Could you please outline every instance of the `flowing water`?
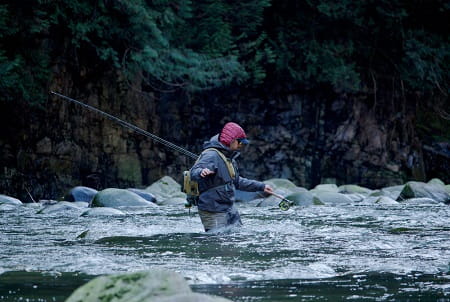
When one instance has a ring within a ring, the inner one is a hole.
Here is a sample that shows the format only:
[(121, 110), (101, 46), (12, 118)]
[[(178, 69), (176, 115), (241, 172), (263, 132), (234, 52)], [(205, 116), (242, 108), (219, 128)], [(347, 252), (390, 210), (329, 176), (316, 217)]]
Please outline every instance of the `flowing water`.
[(360, 205), (294, 207), (284, 212), (276, 208), (260, 208), (240, 203), (239, 207), (244, 224), (242, 228), (219, 234), (205, 234), (195, 210), (190, 214), (181, 206), (163, 206), (156, 208), (125, 209), (126, 216), (80, 216), (81, 210), (72, 210), (50, 214), (38, 214), (39, 205), (19, 206), (0, 206), (0, 301), (63, 301), (78, 287), (98, 275), (150, 269), (157, 267), (177, 271), (186, 278), (194, 291), (222, 296), (237, 301), (450, 301), (450, 206), (442, 204), (428, 205)]

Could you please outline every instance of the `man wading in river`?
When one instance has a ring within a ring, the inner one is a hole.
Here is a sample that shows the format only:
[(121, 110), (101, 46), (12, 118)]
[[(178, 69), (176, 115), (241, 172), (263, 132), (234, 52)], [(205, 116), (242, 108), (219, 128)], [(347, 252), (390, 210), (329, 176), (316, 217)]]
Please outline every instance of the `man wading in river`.
[(221, 133), (214, 136), (208, 141), (204, 142), (204, 150), (198, 160), (190, 170), (191, 178), (198, 182), (199, 188), (198, 212), (205, 230), (208, 231), (222, 227), (232, 225), (242, 225), (239, 213), (234, 205), (236, 189), (253, 192), (262, 191), (270, 194), (274, 191), (270, 186), (258, 181), (249, 179), (239, 176), (236, 160), (243, 145), (247, 145), (249, 142), (244, 131), (238, 124), (230, 122), (223, 127)]

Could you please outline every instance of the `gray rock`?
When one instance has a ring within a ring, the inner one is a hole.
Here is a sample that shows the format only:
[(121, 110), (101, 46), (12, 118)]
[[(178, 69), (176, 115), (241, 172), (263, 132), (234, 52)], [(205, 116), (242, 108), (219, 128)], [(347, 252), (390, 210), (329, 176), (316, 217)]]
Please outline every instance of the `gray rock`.
[(135, 193), (124, 189), (108, 188), (97, 193), (92, 201), (91, 207), (109, 207), (113, 208), (124, 207), (156, 207), (155, 204), (146, 200)]
[(446, 203), (450, 203), (450, 195), (447, 191), (444, 185), (435, 183), (427, 183), (411, 181), (406, 184), (397, 199), (397, 201), (402, 201), (407, 199), (416, 198), (430, 198), (440, 202)]
[(440, 204), (440, 202), (430, 198), (410, 198), (412, 199), (407, 199), (402, 201), (401, 203), (411, 204), (418, 205), (423, 205), (436, 204)]
[(297, 187), (294, 183), (287, 179), (279, 178), (271, 178), (273, 179), (265, 180), (264, 183), (270, 185), (275, 190), (284, 189), (288, 189), (297, 188)]
[[(314, 197), (312, 193), (308, 192), (295, 192), (297, 193), (293, 193), (286, 196), (286, 200), (287, 199), (291, 201), (294, 202), (294, 205), (301, 206), (317, 205), (317, 203), (314, 203), (313, 199)], [(324, 203), (319, 203), (322, 204)]]
[(128, 188), (127, 190), (131, 191), (131, 192), (135, 193), (146, 200), (150, 202), (157, 203), (156, 197), (151, 193), (145, 190), (133, 188)]
[(181, 185), (177, 183), (174, 179), (168, 176), (164, 176), (164, 177), (160, 179), (145, 189), (145, 191), (149, 192), (155, 196), (158, 204), (164, 204), (165, 200), (176, 198), (182, 198), (186, 201), (186, 194), (181, 191)]
[(86, 202), (90, 203), (94, 197), (98, 192), (98, 191), (92, 188), (87, 187), (83, 186), (78, 186), (71, 189), (65, 199), (68, 201), (75, 202), (79, 201)]
[(338, 192), (341, 193), (346, 194), (355, 193), (368, 195), (373, 192), (373, 191), (367, 188), (359, 186), (360, 185), (343, 185), (338, 187)]
[(386, 187), (381, 189), (381, 196), (384, 196), (389, 197), (395, 200), (399, 197), (399, 196), (404, 187), (404, 185), (396, 185), (398, 186), (394, 186)]
[(16, 205), (16, 206), (24, 204), (18, 199), (13, 197), (11, 197), (6, 195), (0, 194), (0, 204), (3, 204)]
[(81, 214), (81, 216), (85, 216), (83, 217), (90, 216), (121, 216), (125, 215), (125, 213), (117, 209), (105, 207), (94, 207), (96, 208), (91, 208)]
[(50, 204), (46, 206), (42, 209), (37, 212), (37, 214), (50, 214), (57, 213), (74, 214), (74, 213), (78, 214), (84, 209), (70, 202), (65, 201), (61, 201), (54, 204)]
[(398, 205), (399, 203), (393, 199), (389, 197), (383, 196), (382, 196), (378, 198), (374, 201), (375, 204), (382, 205)]
[(189, 294), (180, 294), (167, 297), (162, 297), (157, 300), (159, 302), (231, 302), (231, 300), (225, 298), (203, 294), (197, 293), (191, 293)]
[(344, 204), (350, 204), (354, 202), (348, 197), (344, 194), (339, 193), (335, 192), (321, 191), (316, 191), (314, 192), (313, 193), (314, 197), (313, 201), (315, 204), (320, 203), (333, 205)]
[(320, 184), (316, 186), (315, 185), (314, 189), (310, 190), (310, 192), (324, 192), (322, 191), (331, 192), (338, 192), (338, 188), (336, 184)]

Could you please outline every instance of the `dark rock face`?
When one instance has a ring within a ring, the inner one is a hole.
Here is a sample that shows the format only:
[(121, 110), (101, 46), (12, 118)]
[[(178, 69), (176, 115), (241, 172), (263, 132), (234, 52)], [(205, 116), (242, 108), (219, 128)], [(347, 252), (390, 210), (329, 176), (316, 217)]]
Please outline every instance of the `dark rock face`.
[[(268, 87), (266, 92), (230, 88), (226, 91), (211, 91), (200, 95), (141, 93), (129, 88), (119, 74), (105, 74), (95, 82), (78, 83), (71, 72), (60, 69), (55, 76), (53, 89), (100, 109), (193, 152), (199, 154), (203, 141), (218, 133), (226, 122), (233, 121), (242, 125), (251, 141), (240, 157), (240, 171), (243, 176), (255, 179), (286, 178), (303, 187), (311, 188), (320, 183), (357, 184), (371, 188), (377, 188), (404, 183), (408, 179), (424, 180), (426, 170), (421, 145), (417, 141), (409, 114), (400, 112), (394, 107), (382, 111), (373, 109), (367, 100), (318, 94), (311, 95), (283, 92)], [(166, 174), (181, 183), (181, 173), (193, 164), (192, 160), (152, 140), (131, 131), (98, 114), (50, 95), (47, 102), (38, 107), (31, 107), (27, 104), (0, 102), (0, 193), (16, 196), (25, 202), (31, 201), (27, 189), (35, 199), (59, 198), (74, 186), (84, 186), (99, 190), (109, 187), (126, 188), (143, 188)]]

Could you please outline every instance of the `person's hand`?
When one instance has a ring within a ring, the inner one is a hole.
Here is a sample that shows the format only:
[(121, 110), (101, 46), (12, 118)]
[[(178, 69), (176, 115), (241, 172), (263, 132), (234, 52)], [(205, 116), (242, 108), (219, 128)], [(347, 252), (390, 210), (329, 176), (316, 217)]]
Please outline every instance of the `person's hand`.
[(215, 172), (208, 169), (209, 168), (206, 168), (202, 169), (202, 170), (200, 174), (200, 176), (204, 178), (205, 177), (209, 175), (214, 174)]
[(267, 185), (265, 185), (264, 192), (268, 194), (272, 194), (273, 192), (273, 190), (271, 186)]

